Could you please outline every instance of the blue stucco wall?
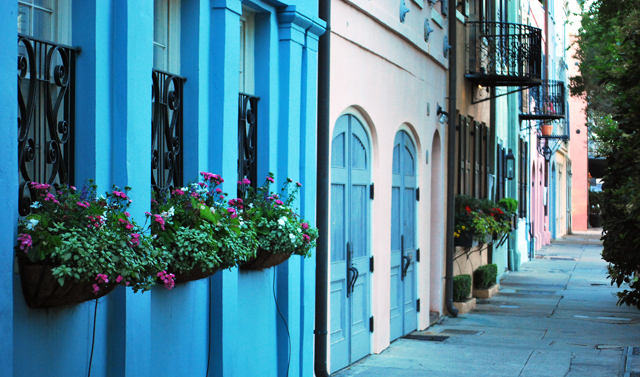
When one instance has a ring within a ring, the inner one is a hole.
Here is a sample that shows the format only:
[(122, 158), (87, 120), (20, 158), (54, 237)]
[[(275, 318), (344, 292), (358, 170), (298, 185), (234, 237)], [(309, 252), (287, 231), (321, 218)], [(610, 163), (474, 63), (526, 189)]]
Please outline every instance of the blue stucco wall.
[[(313, 351), (315, 259), (295, 256), (280, 266), (264, 271), (221, 271), (208, 279), (182, 284), (169, 291), (159, 286), (143, 294), (121, 287), (98, 301), (96, 320), (96, 333), (91, 376), (207, 375), (212, 376), (281, 376), (289, 366), (289, 376), (311, 376), (313, 372)], [(153, 3), (121, 0), (74, 1), (72, 7), (72, 45), (81, 48), (76, 60), (75, 137), (75, 180), (78, 184), (88, 178), (95, 179), (101, 192), (113, 184), (133, 186), (131, 214), (141, 223), (150, 206), (151, 90)], [(256, 10), (255, 94), (259, 97), (259, 178), (273, 171), (278, 183), (289, 177), (304, 184), (297, 204), (304, 218), (315, 224), (317, 43), (324, 29), (317, 16), (317, 2), (299, 1), (256, 1), (244, 3)], [(243, 2), (236, 0), (181, 0), (181, 31), (181, 75), (187, 78), (184, 93), (184, 181), (195, 180), (200, 170), (215, 172), (226, 178), (224, 190), (231, 193), (236, 191), (239, 42), (239, 21)], [(19, 277), (13, 270), (13, 249), (16, 235), (17, 201), (7, 200), (1, 205), (6, 215), (1, 218), (0, 287), (0, 370), (8, 376), (74, 376), (87, 374), (92, 342), (95, 301), (61, 309), (31, 310), (24, 304)], [(0, 188), (7, 198), (17, 198), (17, 135), (15, 127), (7, 127), (0, 154), (7, 168), (0, 170)], [(6, 53), (0, 56), (0, 71), (6, 82), (14, 82), (17, 51), (15, 39), (5, 38), (0, 43)], [(7, 125), (16, 121), (15, 85), (0, 93), (0, 116)], [(17, 5), (0, 4), (0, 29), (3, 35), (16, 35)]]

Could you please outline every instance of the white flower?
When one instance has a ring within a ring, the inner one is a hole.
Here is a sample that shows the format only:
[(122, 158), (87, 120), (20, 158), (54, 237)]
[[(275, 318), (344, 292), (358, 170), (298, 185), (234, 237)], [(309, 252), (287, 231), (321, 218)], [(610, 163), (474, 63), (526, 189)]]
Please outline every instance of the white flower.
[(189, 191), (188, 187), (182, 187), (181, 190), (185, 192)]
[(39, 220), (34, 219), (30, 219), (27, 225), (26, 224), (27, 229), (32, 230), (33, 230), (35, 226), (39, 223)]
[(302, 230), (299, 228), (297, 228), (298, 233), (302, 233)]
[(175, 212), (174, 213), (174, 208), (173, 206), (167, 211), (163, 211), (161, 214), (162, 217), (165, 218), (169, 218), (173, 216)]
[(100, 197), (100, 199), (104, 199), (102, 200), (106, 199), (104, 195), (101, 194)]
[(295, 242), (296, 237), (292, 234), (290, 232), (289, 237), (292, 243), (296, 243)]
[(280, 226), (280, 227), (285, 225), (285, 220), (282, 219), (284, 218), (280, 218), (278, 221), (278, 223)]
[(250, 203), (248, 206), (249, 208), (253, 208), (254, 207), (253, 203)]
[(36, 209), (41, 207), (41, 203), (39, 201), (35, 201), (30, 207)]
[(215, 209), (213, 206), (209, 208), (212, 213), (215, 214)]

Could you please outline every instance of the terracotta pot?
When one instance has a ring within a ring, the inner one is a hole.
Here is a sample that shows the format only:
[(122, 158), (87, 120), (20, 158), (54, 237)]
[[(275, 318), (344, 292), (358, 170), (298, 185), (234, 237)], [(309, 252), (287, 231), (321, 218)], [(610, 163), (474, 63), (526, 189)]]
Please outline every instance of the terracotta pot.
[(74, 282), (70, 279), (66, 279), (64, 286), (60, 286), (57, 280), (52, 275), (51, 268), (57, 265), (50, 265), (48, 261), (33, 263), (25, 256), (19, 256), (19, 266), (22, 289), (27, 305), (31, 308), (36, 309), (44, 309), (72, 305), (100, 298), (111, 292), (119, 284), (115, 283), (98, 283), (100, 290), (95, 294), (93, 288), (93, 282)]
[(272, 253), (266, 250), (258, 249), (255, 257), (243, 263), (240, 267), (241, 269), (252, 270), (261, 270), (275, 266), (280, 264), (284, 262), (290, 258), (291, 254), (277, 253)]
[(553, 125), (541, 125), (540, 128), (542, 136), (551, 136), (553, 131)]
[(206, 278), (215, 274), (220, 268), (215, 268), (212, 270), (208, 270), (202, 271), (201, 268), (195, 268), (190, 271), (181, 273), (174, 271), (170, 266), (166, 269), (168, 273), (173, 273), (175, 276), (174, 280), (175, 284), (179, 284), (202, 279)]

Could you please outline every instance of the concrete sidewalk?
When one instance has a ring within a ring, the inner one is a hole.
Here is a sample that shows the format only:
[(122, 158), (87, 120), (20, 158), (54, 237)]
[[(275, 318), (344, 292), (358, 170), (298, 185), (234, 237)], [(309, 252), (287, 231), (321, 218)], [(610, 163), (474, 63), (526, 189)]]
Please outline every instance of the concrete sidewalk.
[(491, 299), (479, 300), (476, 310), (456, 318), (446, 317), (423, 333), (449, 336), (445, 341), (434, 341), (399, 339), (381, 354), (370, 356), (334, 375), (339, 377), (400, 376), (494, 376), (551, 377), (560, 376), (591, 377), (640, 376), (640, 311), (634, 308), (616, 306), (617, 298), (613, 295), (620, 289), (611, 286), (607, 278), (606, 263), (600, 257), (602, 249), (599, 232), (591, 231), (565, 237), (540, 250), (535, 259), (522, 265), (521, 271), (509, 273), (502, 279), (500, 293)]

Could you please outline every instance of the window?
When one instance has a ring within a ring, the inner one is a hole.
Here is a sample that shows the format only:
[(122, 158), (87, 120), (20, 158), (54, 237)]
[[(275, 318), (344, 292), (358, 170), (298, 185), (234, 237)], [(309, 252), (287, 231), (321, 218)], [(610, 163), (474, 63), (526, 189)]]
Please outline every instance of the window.
[(183, 156), (182, 152), (183, 115), (183, 87), (187, 79), (179, 76), (180, 68), (180, 0), (154, 0), (153, 60), (152, 83), (152, 167), (151, 176), (153, 190), (164, 192), (183, 184)]
[(523, 139), (519, 139), (519, 145), (518, 152), (519, 156), (518, 163), (519, 161), (518, 170), (518, 189), (519, 193), (518, 197), (519, 217), (523, 218), (527, 216), (527, 186), (528, 176), (527, 178), (528, 171), (527, 167), (528, 145)]
[(18, 1), (17, 27), (18, 31), (18, 162), (20, 182), (19, 200), (19, 214), (24, 216), (29, 214), (31, 200), (29, 196), (28, 182), (48, 183), (54, 186), (63, 183), (73, 184), (73, 149), (74, 125), (73, 108), (75, 65), (75, 50), (61, 43), (69, 44), (71, 35), (70, 28), (70, 1), (42, 0)]
[(240, 49), (239, 72), (239, 92), (243, 93), (252, 94), (255, 92), (254, 85), (254, 57), (255, 51), (255, 13), (250, 9), (243, 6), (243, 13), (240, 19)]
[(154, 69), (180, 74), (180, 1), (176, 0), (154, 0), (154, 21), (153, 44), (153, 65)]

